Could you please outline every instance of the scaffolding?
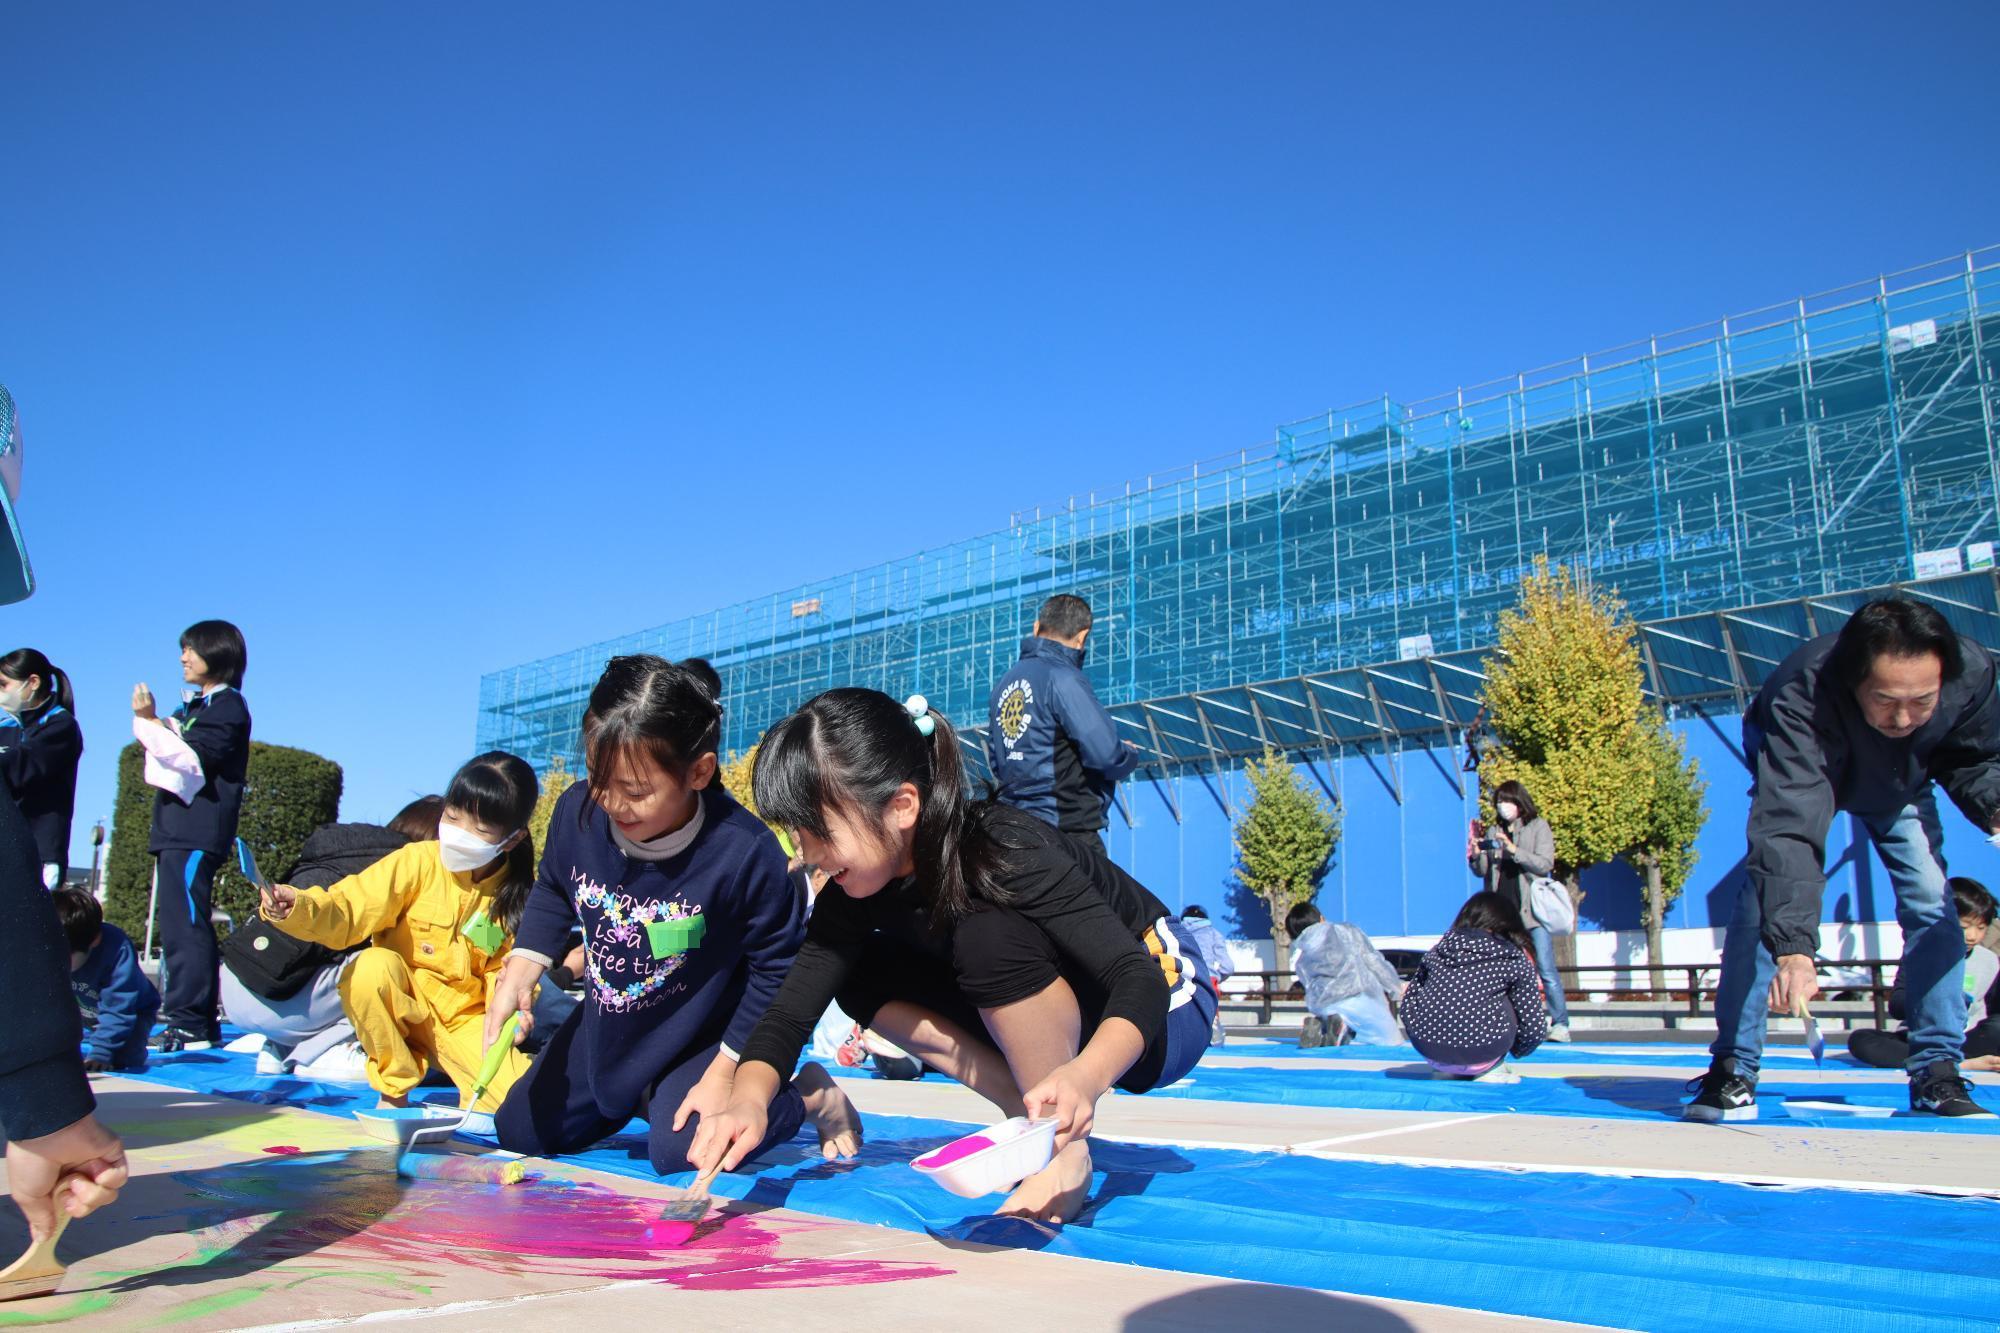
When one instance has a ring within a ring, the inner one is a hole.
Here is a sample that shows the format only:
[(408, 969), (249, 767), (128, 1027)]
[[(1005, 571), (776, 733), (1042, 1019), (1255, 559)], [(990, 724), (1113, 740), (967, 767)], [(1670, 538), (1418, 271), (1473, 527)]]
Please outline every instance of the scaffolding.
[(1421, 401), (1383, 399), (1282, 426), (1268, 445), (1055, 508), (1015, 514), (1002, 530), (483, 676), (478, 743), (519, 753), (542, 770), (559, 755), (576, 768), (583, 701), (610, 655), (635, 652), (710, 658), (725, 680), (725, 751), (743, 751), (772, 723), (822, 688), (859, 683), (901, 696), (918, 690), (967, 729), (983, 725), (991, 686), (1012, 662), (1042, 600), (1058, 590), (1086, 597), (1097, 614), (1088, 670), (1099, 695), (1128, 717), (1159, 719), (1142, 705), (1274, 682), (1402, 663), (1445, 693), (1429, 658), (1457, 661), (1492, 644), (1495, 619), (1537, 557), (1575, 567), (1619, 593), (1637, 620), (1670, 622), (1948, 574), (1991, 557), (2000, 474), (1995, 428), (1995, 341), (2000, 338), (2000, 247)]

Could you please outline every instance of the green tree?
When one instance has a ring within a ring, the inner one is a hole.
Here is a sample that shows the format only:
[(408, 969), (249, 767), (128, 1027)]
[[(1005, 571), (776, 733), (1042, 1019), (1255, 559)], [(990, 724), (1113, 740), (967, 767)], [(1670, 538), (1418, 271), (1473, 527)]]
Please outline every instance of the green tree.
[[(718, 766), (718, 778), (730, 794), (747, 810), (761, 819), (754, 798), (753, 779), (759, 744), (754, 742), (747, 750), (731, 755)], [(797, 855), (787, 831), (764, 820), (789, 855)]]
[(1236, 825), (1233, 839), (1238, 858), (1235, 876), (1244, 889), (1258, 898), (1269, 911), (1278, 972), (1288, 970), (1291, 939), (1284, 922), (1291, 907), (1313, 899), (1340, 834), (1340, 815), (1306, 785), (1283, 754), (1267, 746), (1261, 761), (1248, 760), (1243, 768), (1253, 796)]
[[(1601, 593), (1577, 581), (1569, 568), (1552, 569), (1540, 559), (1522, 582), (1518, 602), (1499, 616), (1497, 653), (1487, 659), (1484, 698), (1495, 737), (1480, 762), (1485, 808), (1491, 812), (1491, 789), (1510, 779), (1524, 783), (1554, 832), (1557, 874), (1578, 906), (1582, 901), (1581, 873), (1643, 843), (1653, 802), (1651, 785), (1636, 778), (1653, 772), (1635, 627), (1615, 593)], [(1562, 961), (1573, 962), (1574, 941), (1565, 936), (1557, 942)]]
[(1643, 921), (1646, 932), (1652, 989), (1659, 994), (1666, 990), (1662, 933), (1666, 912), (1685, 887), (1698, 856), (1693, 848), (1708, 815), (1704, 799), (1706, 787), (1696, 760), (1686, 754), (1683, 740), (1668, 728), (1663, 717), (1649, 709), (1643, 736), (1645, 786), (1650, 798), (1641, 836), (1625, 857), (1640, 869), (1644, 880)]
[[(238, 831), (267, 875), (282, 876), (297, 862), (308, 834), (336, 818), (344, 779), (339, 765), (312, 752), (252, 741)], [(106, 871), (107, 916), (143, 943), (151, 887), (152, 865), (148, 850), (154, 791), (143, 782), (143, 752), (135, 741), (121, 752), (112, 844)], [(225, 858), (215, 878), (214, 902), (240, 924), (257, 910), (257, 894), (239, 873), (233, 855)]]
[(528, 822), (531, 841), (537, 858), (546, 847), (548, 830), (557, 800), (578, 780), (568, 769), (566, 759), (559, 755), (551, 759), (549, 771), (542, 777), (538, 799)]

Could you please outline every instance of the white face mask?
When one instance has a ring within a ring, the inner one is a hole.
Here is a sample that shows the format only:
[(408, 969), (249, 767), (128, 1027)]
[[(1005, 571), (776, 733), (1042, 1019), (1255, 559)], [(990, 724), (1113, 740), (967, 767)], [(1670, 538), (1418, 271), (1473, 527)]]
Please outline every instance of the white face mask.
[(0, 688), (0, 709), (18, 717), (27, 705), (28, 696), (27, 688), (25, 684), (11, 689)]
[(1507, 803), (1503, 803), (1497, 806), (1499, 817), (1506, 822), (1513, 822), (1518, 816), (1519, 812), (1518, 807)]
[(502, 853), (505, 841), (499, 844), (489, 843), (451, 824), (441, 823), (439, 829), (440, 857), (445, 869), (456, 872), (468, 872), (477, 870), (489, 864)]

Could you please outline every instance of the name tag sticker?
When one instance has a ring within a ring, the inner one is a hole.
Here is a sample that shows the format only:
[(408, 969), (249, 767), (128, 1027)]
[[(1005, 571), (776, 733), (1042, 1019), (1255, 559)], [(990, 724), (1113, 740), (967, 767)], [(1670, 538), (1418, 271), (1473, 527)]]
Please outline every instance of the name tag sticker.
[(496, 951), (505, 938), (505, 930), (488, 918), (486, 911), (483, 907), (467, 921), (461, 932), (473, 945), (482, 951), (490, 954)]
[(701, 915), (684, 918), (646, 922), (646, 930), (652, 954), (656, 959), (676, 955), (699, 946), (705, 934), (705, 920)]

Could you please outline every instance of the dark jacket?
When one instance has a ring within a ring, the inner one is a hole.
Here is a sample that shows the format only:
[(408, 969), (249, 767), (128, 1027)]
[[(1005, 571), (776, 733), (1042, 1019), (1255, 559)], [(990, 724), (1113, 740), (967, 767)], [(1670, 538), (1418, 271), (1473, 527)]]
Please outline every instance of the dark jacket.
[(181, 738), (200, 756), (205, 783), (189, 803), (163, 791), (157, 793), (150, 846), (153, 852), (169, 849), (202, 850), (221, 857), (230, 854), (236, 836), (247, 771), (251, 732), (251, 715), (240, 691), (225, 686), (178, 709), (172, 716), (182, 721)]
[[(267, 1000), (284, 1001), (313, 980), (319, 971), (346, 956), (319, 944), (295, 938), (254, 915), (225, 940), (221, 949), (223, 965), (251, 992)], [(308, 836), (297, 864), (281, 881), (299, 889), (321, 889), (366, 869), (408, 843), (403, 835), (377, 825), (333, 823), (321, 826)]]
[(149, 1031), (162, 1002), (158, 992), (142, 970), (134, 944), (121, 928), (106, 922), (97, 943), (70, 978), (78, 1003), (96, 1012), (96, 1023), (90, 1036), (93, 1057), (114, 1066), (135, 1033)]
[(78, 768), (83, 747), (81, 730), (72, 710), (51, 702), (22, 716), (19, 727), (0, 731), (0, 771), (34, 837), (39, 860), (67, 866)]
[(1484, 931), (1461, 929), (1448, 933), (1424, 957), (1400, 1004), (1402, 1020), (1413, 1044), (1429, 1059), (1443, 1063), (1476, 1064), (1510, 1055), (1522, 1057), (1532, 1053), (1547, 1037), (1547, 1011), (1535, 965), (1519, 945)]
[(1041, 636), (1023, 639), (1020, 659), (995, 687), (989, 706), (987, 753), (1001, 801), (1027, 811), (1069, 834), (1090, 834), (1105, 829), (1114, 787), (1139, 764), (1140, 753), (1120, 740), (1116, 723), (1099, 701), (1081, 668), (1082, 652)]
[(95, 1102), (82, 1067), (80, 1012), (71, 988), (69, 948), (51, 898), (43, 886), (32, 838), (12, 796), (0, 791), (0, 1014), (6, 1017), (0, 1028), (0, 1131), (12, 1140), (40, 1137), (71, 1125), (94, 1111)]
[(1826, 670), (1837, 636), (1829, 633), (1804, 644), (1777, 667), (1744, 717), (1745, 751), (1754, 764), (1753, 802), (1748, 824), (1747, 876), (1762, 905), (1762, 937), (1775, 955), (1815, 955), (1825, 886), (1824, 853), (1827, 834), (1836, 810), (1862, 815), (1893, 815), (1925, 795), (1935, 779), (1973, 824), (1989, 831), (2000, 808), (2000, 706), (1993, 657), (1977, 643), (1961, 638), (1964, 672), (1943, 688), (1932, 719), (1909, 737), (1893, 740), (1869, 726), (1854, 695)]

